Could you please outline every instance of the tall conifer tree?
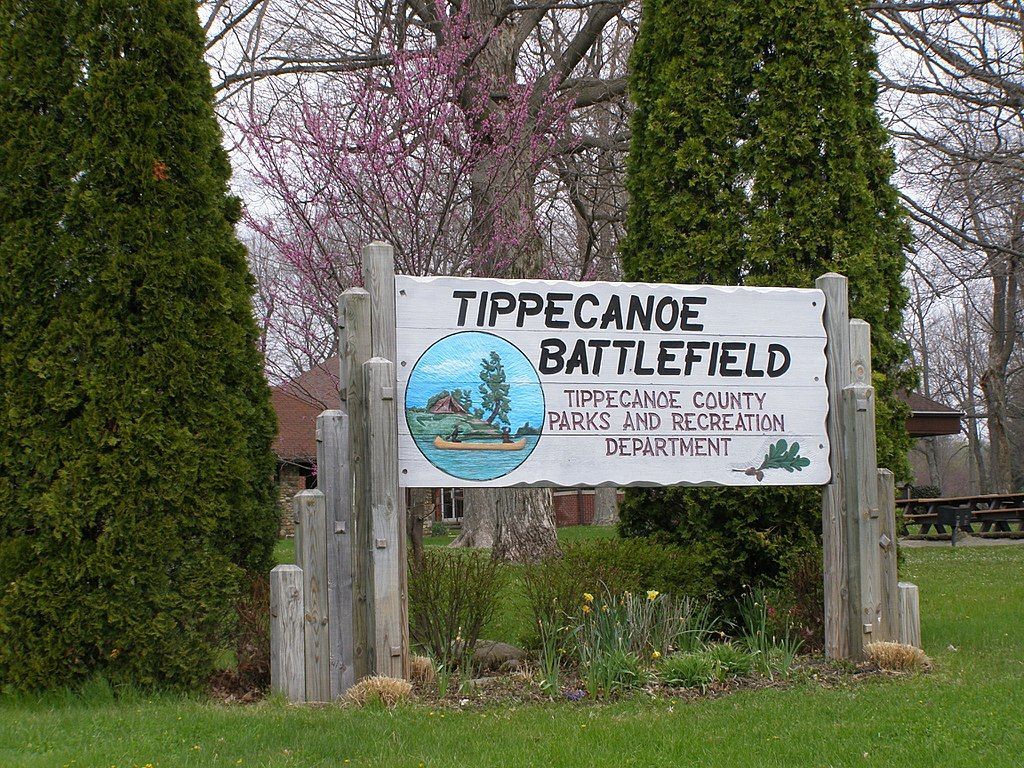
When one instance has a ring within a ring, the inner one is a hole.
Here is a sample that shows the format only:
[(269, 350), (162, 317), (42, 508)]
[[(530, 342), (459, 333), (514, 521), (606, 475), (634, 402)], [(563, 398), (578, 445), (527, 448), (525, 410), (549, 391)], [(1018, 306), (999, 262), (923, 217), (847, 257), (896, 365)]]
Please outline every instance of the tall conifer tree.
[(0, 591), (0, 683), (26, 688), (69, 682), (98, 671), (110, 678), (149, 684), (194, 684), (208, 674), (227, 636), (244, 571), (268, 569), (276, 528), (270, 443), (275, 429), (249, 305), (251, 286), (243, 249), (232, 233), (240, 206), (226, 188), (230, 170), (215, 117), (200, 28), (192, 0), (23, 0), (4, 4), (0, 45), (0, 120), (5, 121), (2, 194), (21, 205), (0, 212), (0, 247), (5, 283), (0, 294), (0, 357), (4, 387), (0, 423), (0, 530), (4, 555)]
[[(846, 0), (697, 0), (684, 7), (666, 0), (645, 0), (640, 34), (632, 58), (631, 88), (636, 107), (627, 183), (632, 198), (622, 255), (628, 278), (651, 281), (811, 287), (816, 276), (834, 270), (850, 277), (851, 314), (871, 322), (878, 405), (879, 462), (903, 474), (909, 442), (894, 391), (914, 380), (903, 368), (906, 352), (896, 338), (906, 297), (901, 278), (908, 233), (890, 177), (894, 167), (885, 132), (875, 111), (872, 38), (858, 6)], [(816, 491), (778, 490), (676, 490), (631, 492), (622, 514), (625, 531), (678, 530), (684, 519), (689, 538), (706, 551), (725, 592), (777, 571), (783, 553), (820, 530), (820, 498)]]

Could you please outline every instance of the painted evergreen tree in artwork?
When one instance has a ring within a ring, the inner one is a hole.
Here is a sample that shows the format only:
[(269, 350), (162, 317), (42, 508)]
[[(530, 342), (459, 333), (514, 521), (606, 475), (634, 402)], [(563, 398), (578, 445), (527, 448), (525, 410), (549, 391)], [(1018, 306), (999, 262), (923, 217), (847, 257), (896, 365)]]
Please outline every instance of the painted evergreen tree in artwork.
[(506, 380), (506, 373), (499, 354), (491, 350), (488, 357), (481, 360), (481, 370), (479, 376), (482, 382), (479, 386), (479, 391), (482, 397), (481, 404), (487, 415), (486, 422), (492, 425), (495, 421), (509, 425), (509, 413), (511, 405), (509, 396), (510, 387)]
[(243, 248), (233, 235), (240, 204), (228, 191), (229, 166), (216, 120), (201, 31), (192, 0), (82, 0), (25, 0), (0, 7), (0, 141), (4, 141), (0, 214), (0, 399), (0, 685), (30, 688), (68, 683), (98, 672), (114, 681), (191, 686), (205, 679), (228, 640), (245, 573), (269, 569), (277, 522), (272, 482), (274, 422), (249, 305), (251, 284)]
[[(820, 0), (798, 3), (787, 0), (698, 0), (682, 8), (668, 0), (644, 0), (642, 26), (632, 59), (631, 90), (636, 107), (627, 182), (631, 197), (622, 261), (629, 280), (811, 287), (816, 276), (834, 270), (850, 277), (851, 314), (871, 322), (878, 409), (879, 462), (899, 473), (905, 472), (908, 441), (895, 391), (914, 381), (904, 370), (905, 350), (896, 337), (906, 296), (901, 280), (908, 234), (890, 177), (894, 167), (885, 131), (875, 112), (874, 56), (868, 26), (856, 3)], [(816, 491), (631, 490), (622, 518), (626, 532), (677, 531), (685, 519), (691, 542), (707, 552), (726, 592), (778, 571), (782, 555), (820, 529), (820, 503)]]

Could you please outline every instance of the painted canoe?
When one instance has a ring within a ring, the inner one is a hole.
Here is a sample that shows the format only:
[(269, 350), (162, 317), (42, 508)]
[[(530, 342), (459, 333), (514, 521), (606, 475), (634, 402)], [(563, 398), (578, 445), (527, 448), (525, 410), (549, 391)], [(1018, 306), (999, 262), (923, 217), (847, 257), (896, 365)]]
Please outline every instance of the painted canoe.
[(470, 450), (493, 451), (513, 451), (522, 450), (526, 444), (526, 439), (522, 438), (517, 441), (509, 443), (500, 442), (492, 443), (458, 442), (453, 442), (444, 440), (438, 435), (434, 440), (434, 446), (439, 449), (444, 450)]

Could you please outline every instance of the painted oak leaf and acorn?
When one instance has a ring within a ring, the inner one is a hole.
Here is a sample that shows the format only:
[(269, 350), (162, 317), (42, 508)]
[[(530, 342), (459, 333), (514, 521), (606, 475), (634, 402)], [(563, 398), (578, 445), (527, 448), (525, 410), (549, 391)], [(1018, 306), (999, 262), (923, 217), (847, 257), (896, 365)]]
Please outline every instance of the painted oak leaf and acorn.
[(733, 472), (741, 472), (749, 476), (754, 476), (759, 482), (764, 480), (765, 470), (782, 469), (788, 472), (802, 471), (802, 469), (810, 465), (810, 459), (800, 455), (800, 446), (797, 441), (789, 445), (785, 439), (781, 439), (770, 445), (760, 465), (747, 467), (746, 469), (734, 469)]

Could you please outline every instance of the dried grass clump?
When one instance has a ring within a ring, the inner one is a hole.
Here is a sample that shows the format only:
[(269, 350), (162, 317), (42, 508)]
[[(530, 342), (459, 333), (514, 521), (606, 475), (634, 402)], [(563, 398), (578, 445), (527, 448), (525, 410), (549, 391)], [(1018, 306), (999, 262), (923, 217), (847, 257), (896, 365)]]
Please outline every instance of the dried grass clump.
[(882, 669), (898, 671), (917, 669), (928, 669), (931, 665), (931, 660), (922, 650), (914, 646), (893, 642), (876, 642), (865, 645), (865, 653), (868, 660), (874, 662)]
[(436, 673), (432, 661), (427, 656), (412, 656), (410, 659), (410, 679), (414, 684), (426, 686), (432, 684), (436, 678)]
[(413, 688), (409, 681), (382, 676), (374, 676), (362, 679), (348, 690), (346, 699), (350, 702), (360, 706), (379, 701), (389, 708), (410, 697)]

